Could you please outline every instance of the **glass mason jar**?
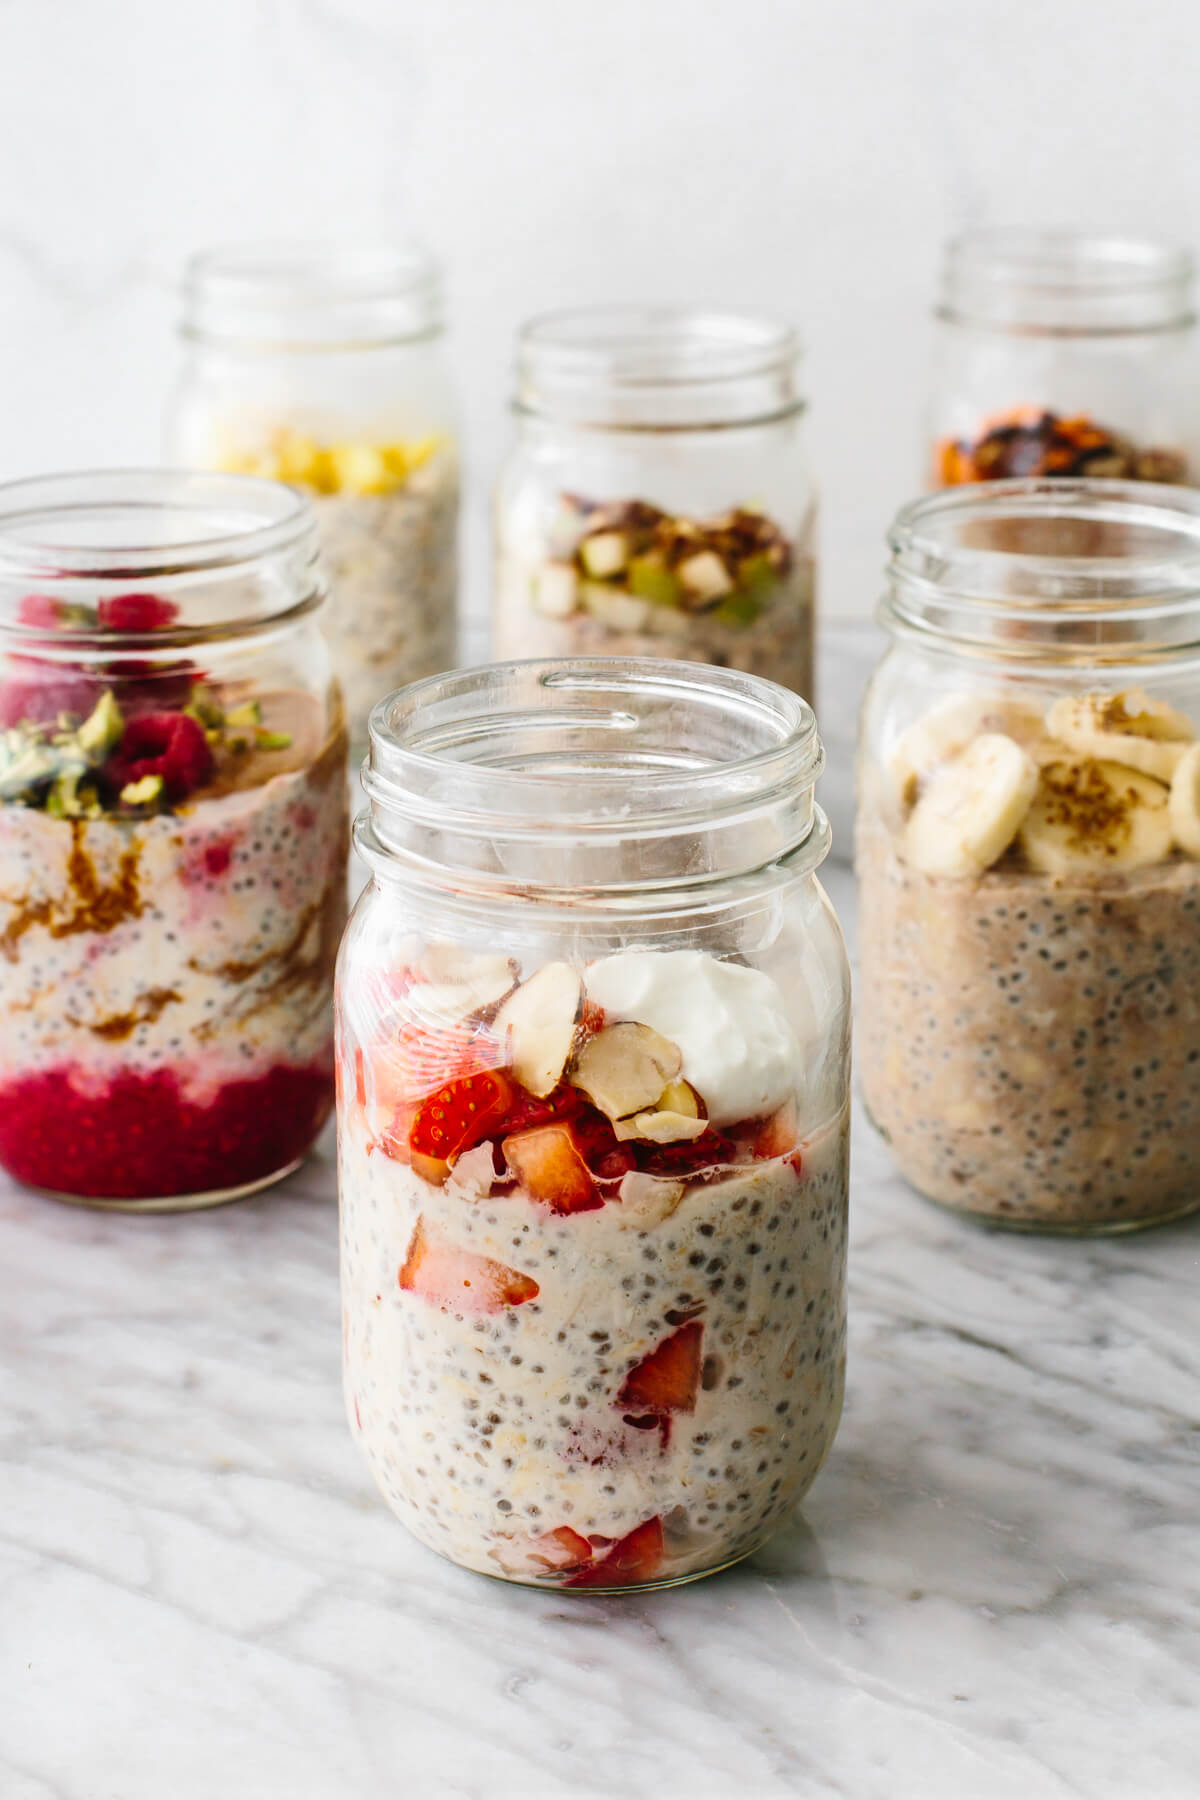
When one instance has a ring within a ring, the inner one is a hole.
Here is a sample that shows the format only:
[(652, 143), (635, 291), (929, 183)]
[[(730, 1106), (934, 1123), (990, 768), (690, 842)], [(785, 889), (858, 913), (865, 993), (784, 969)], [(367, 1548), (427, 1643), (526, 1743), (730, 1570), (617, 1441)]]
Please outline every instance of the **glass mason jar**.
[(619, 308), (579, 309), (526, 324), (519, 337), (516, 410), (519, 434), (496, 493), (493, 651), (499, 657), (613, 654), (684, 658), (771, 677), (809, 699), (812, 693), (816, 497), (805, 446), (804, 405), (797, 383), (799, 346), (793, 331), (770, 321), (678, 309)]
[(340, 1192), (346, 1397), (353, 1430), (389, 1503), (420, 1540), (461, 1565), (520, 1582), (593, 1590), (676, 1583), (724, 1566), (758, 1547), (808, 1487), (834, 1438), (843, 1393), (849, 1020), (847, 964), (840, 930), (815, 874), (829, 837), (811, 793), (823, 759), (812, 714), (801, 700), (760, 679), (631, 658), (493, 666), (418, 685), (376, 708), (357, 844), (373, 871), (344, 939), (338, 974)]
[(947, 245), (938, 321), (928, 452), (929, 482), (934, 488), (995, 479), (1038, 476), (1137, 479), (1160, 483), (1195, 482), (1200, 464), (1200, 409), (1195, 398), (1193, 261), (1189, 253), (1154, 243), (1097, 237), (1066, 231), (1004, 229), (968, 232)]
[(186, 275), (183, 332), (188, 352), (172, 405), (169, 429), (171, 461), (190, 466), (256, 474), (287, 482), (305, 492), (316, 516), (330, 595), (325, 628), (355, 747), (365, 751), (367, 717), (374, 702), (399, 685), (454, 666), (457, 653), (457, 536), (459, 477), (453, 396), (442, 348), (443, 306), (439, 272), (426, 256), (414, 251), (266, 245), (213, 251), (194, 258)]
[(305, 1156), (333, 1105), (332, 972), (344, 916), (348, 825), (343, 720), (316, 617), (323, 599), (310, 509), (291, 489), (260, 480), (151, 471), (52, 477), (0, 486), (0, 1161), (11, 1175), (66, 1199), (133, 1209), (178, 1209), (228, 1200), (278, 1178)]
[(957, 1211), (1022, 1228), (1075, 1232), (1123, 1232), (1200, 1207), (1200, 494), (1184, 489), (1111, 482), (1024, 481), (949, 491), (908, 506), (892, 528), (890, 585), (880, 615), (893, 640), (870, 689), (863, 717), (858, 832), (861, 979), (860, 1066), (866, 1104), (906, 1176), (922, 1193)]

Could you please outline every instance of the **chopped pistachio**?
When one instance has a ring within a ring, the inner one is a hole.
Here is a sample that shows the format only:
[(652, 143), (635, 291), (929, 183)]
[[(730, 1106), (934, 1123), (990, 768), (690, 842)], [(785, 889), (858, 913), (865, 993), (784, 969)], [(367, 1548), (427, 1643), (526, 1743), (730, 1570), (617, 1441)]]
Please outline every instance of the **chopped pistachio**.
[(78, 746), (89, 759), (102, 760), (120, 741), (124, 728), (123, 716), (111, 690), (105, 690), (92, 712), (79, 728), (75, 736)]
[(120, 792), (121, 803), (132, 806), (139, 806), (151, 804), (159, 798), (163, 789), (163, 778), (158, 775), (147, 775), (139, 780), (125, 785)]
[(224, 717), (225, 725), (231, 727), (258, 727), (261, 723), (261, 706), (257, 700), (249, 700), (229, 710)]
[(53, 748), (34, 741), (24, 743), (0, 765), (0, 799), (18, 799), (30, 797), (32, 791), (57, 775), (61, 766), (61, 758)]
[(260, 729), (256, 734), (256, 747), (262, 750), (281, 750), (289, 748), (292, 743), (292, 737), (289, 733)]
[(250, 747), (249, 740), (243, 737), (238, 737), (231, 740), (229, 747), (234, 754), (239, 755), (246, 753)]
[(79, 817), (85, 812), (85, 803), (79, 792), (79, 784), (86, 771), (80, 764), (65, 769), (56, 777), (46, 797), (45, 810), (54, 817)]

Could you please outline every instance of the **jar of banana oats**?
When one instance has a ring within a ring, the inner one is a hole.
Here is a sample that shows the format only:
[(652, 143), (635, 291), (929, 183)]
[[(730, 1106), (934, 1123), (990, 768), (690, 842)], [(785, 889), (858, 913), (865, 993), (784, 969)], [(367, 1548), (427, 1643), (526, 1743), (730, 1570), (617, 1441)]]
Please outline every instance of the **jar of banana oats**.
[(907, 1178), (926, 1196), (958, 1211), (1018, 1228), (1085, 1233), (1131, 1230), (1200, 1208), (1200, 495), (1160, 485), (1032, 479), (949, 490), (906, 507), (891, 530), (891, 566), (879, 617), (893, 640), (867, 695), (860, 748), (857, 856), (861, 896), (860, 1064), (867, 1107)]

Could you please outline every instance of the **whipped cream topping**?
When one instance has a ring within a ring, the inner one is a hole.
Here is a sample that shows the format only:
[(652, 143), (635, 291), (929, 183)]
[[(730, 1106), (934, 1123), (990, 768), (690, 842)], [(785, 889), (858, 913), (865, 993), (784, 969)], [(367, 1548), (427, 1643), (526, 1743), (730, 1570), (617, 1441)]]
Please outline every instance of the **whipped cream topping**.
[(718, 1127), (770, 1114), (795, 1092), (800, 1074), (801, 1050), (785, 1012), (779, 988), (767, 974), (738, 963), (725, 962), (699, 950), (657, 951), (636, 949), (600, 959), (587, 967), (587, 995), (604, 1009), (608, 1023), (632, 1020), (648, 1025), (679, 1046), (683, 1059), (682, 1075), (702, 1096), (713, 1124)]

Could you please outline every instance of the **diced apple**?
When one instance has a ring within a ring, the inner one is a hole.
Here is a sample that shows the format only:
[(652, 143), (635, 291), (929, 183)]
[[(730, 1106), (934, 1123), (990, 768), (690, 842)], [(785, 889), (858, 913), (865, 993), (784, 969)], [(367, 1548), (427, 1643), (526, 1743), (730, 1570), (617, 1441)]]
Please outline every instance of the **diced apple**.
[(594, 1209), (604, 1203), (567, 1123), (551, 1123), (512, 1134), (503, 1140), (502, 1149), (508, 1166), (529, 1195), (561, 1214)]
[(401, 1289), (423, 1297), (444, 1312), (463, 1317), (497, 1313), (534, 1299), (541, 1290), (532, 1278), (497, 1261), (456, 1247), (425, 1226), (424, 1220), (419, 1217), (397, 1280)]
[(572, 1049), (583, 996), (582, 980), (577, 972), (564, 962), (549, 962), (513, 991), (499, 1008), (493, 1027), (502, 1045), (506, 1044), (514, 1078), (529, 1092), (540, 1099), (551, 1093), (561, 1079)]
[(646, 1025), (635, 1022), (624, 1022), (605, 1027), (582, 1047), (571, 1079), (610, 1120), (623, 1119), (656, 1103), (666, 1086), (678, 1077), (683, 1063), (679, 1047)]
[(608, 587), (599, 582), (587, 581), (580, 584), (579, 599), (583, 608), (610, 630), (636, 632), (644, 627), (650, 612), (650, 602), (635, 597), (621, 589)]
[(629, 586), (632, 594), (657, 606), (678, 607), (682, 596), (682, 587), (678, 576), (667, 567), (661, 553), (651, 552), (633, 559), (629, 566)]
[(724, 562), (714, 551), (706, 550), (692, 555), (679, 564), (677, 573), (687, 595), (694, 604), (703, 606), (723, 598), (733, 591), (734, 583)]
[(597, 581), (619, 575), (627, 565), (630, 547), (628, 539), (624, 533), (616, 531), (601, 531), (585, 537), (580, 544), (578, 552), (579, 559), (586, 574)]
[(569, 563), (549, 562), (542, 567), (535, 578), (533, 593), (534, 609), (544, 616), (554, 618), (567, 618), (577, 610), (579, 582), (576, 570)]

